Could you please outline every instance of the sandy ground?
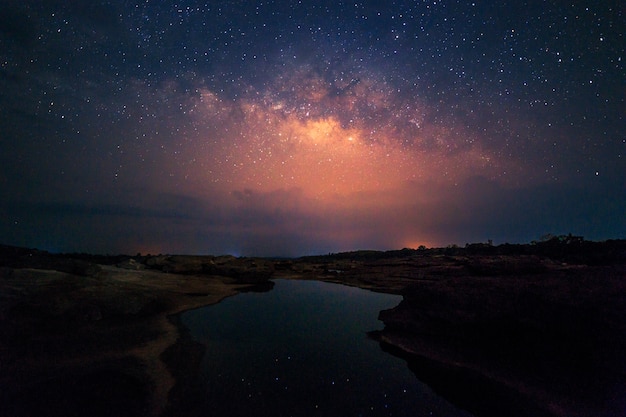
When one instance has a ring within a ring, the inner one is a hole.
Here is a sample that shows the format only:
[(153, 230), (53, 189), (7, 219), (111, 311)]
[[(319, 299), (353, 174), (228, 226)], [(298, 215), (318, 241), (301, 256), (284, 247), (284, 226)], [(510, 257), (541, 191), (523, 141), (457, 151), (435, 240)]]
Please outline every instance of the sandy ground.
[[(179, 330), (169, 317), (183, 311), (215, 303), (250, 285), (236, 284), (233, 278), (214, 276), (189, 276), (142, 270), (135, 271), (102, 265), (102, 270), (94, 276), (80, 276), (51, 270), (3, 268), (0, 273), (0, 293), (2, 309), (0, 315), (0, 357), (1, 415), (63, 415), (69, 411), (78, 414), (95, 410), (102, 415), (111, 415), (127, 407), (129, 414), (158, 415), (165, 409), (169, 393), (175, 382), (169, 369), (162, 359), (162, 354), (178, 340)], [(120, 404), (108, 404), (108, 391), (115, 394), (106, 383), (106, 375), (112, 384), (124, 382), (135, 387), (119, 399)], [(79, 403), (72, 409), (73, 395), (90, 395), (87, 404)], [(88, 387), (101, 392), (101, 397), (85, 393)], [(105, 410), (111, 405), (110, 413)]]

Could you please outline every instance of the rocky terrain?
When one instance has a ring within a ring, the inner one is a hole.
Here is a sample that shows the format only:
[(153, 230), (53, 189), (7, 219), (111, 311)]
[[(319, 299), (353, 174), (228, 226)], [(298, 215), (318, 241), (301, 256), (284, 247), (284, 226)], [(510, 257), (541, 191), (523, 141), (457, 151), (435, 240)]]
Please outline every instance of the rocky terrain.
[(480, 244), (434, 249), (408, 249), (386, 252), (362, 251), (286, 260), (204, 256), (102, 256), (82, 254), (57, 255), (31, 249), (0, 246), (0, 416), (133, 416), (184, 415), (185, 404), (194, 394), (195, 373), (204, 349), (191, 340), (177, 321), (177, 313), (213, 303), (242, 291), (272, 289), (270, 278), (315, 279), (404, 295), (399, 306), (380, 313), (385, 329), (373, 335), (389, 353), (403, 357), (416, 376), (449, 400), (478, 416), (626, 416), (626, 409), (626, 241), (588, 242), (568, 235), (528, 245), (502, 245)]
[(486, 244), (436, 249), (408, 250), (379, 253), (365, 251), (311, 258), (291, 263), (290, 268), (302, 277), (315, 276), (319, 279), (401, 294), (405, 297), (398, 307), (379, 313), (386, 329), (374, 335), (385, 349), (404, 358), (419, 378), (448, 399), (478, 416), (626, 416), (626, 276), (626, 241), (614, 241), (599, 243), (564, 236), (531, 245), (504, 245), (496, 247)]
[(190, 375), (180, 375), (180, 369), (191, 369), (201, 358), (201, 349), (186, 338), (176, 322), (176, 314), (182, 311), (214, 303), (237, 292), (271, 288), (272, 263), (266, 261), (220, 257), (161, 256), (151, 257), (102, 257), (86, 255), (54, 255), (41, 251), (3, 246), (0, 250), (0, 398), (0, 416), (153, 416), (169, 412), (178, 392), (177, 383)]

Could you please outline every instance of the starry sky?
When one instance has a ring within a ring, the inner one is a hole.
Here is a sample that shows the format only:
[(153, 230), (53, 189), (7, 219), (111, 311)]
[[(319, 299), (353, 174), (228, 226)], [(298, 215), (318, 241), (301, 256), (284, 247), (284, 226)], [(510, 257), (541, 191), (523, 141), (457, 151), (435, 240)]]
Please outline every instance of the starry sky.
[(461, 245), (470, 242), (525, 243), (547, 234), (573, 233), (594, 240), (626, 237), (626, 134), (625, 7), (622, 1), (284, 1), (155, 1), (5, 0), (0, 23), (0, 242), (60, 252), (229, 254), (251, 256), (293, 256), (361, 249), (398, 249), (403, 247)]

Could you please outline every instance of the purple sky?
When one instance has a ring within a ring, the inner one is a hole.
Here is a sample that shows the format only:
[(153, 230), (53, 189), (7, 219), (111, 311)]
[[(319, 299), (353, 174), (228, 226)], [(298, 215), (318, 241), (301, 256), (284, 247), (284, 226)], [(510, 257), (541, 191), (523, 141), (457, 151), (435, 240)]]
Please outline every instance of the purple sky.
[(268, 256), (292, 256), (361, 249), (390, 249), (480, 242), (527, 242), (546, 234), (572, 233), (596, 240), (626, 237), (625, 124), (624, 8), (613, 2), (566, 6), (538, 1), (526, 4), (469, 2), (285, 2), (112, 2), (8, 1), (0, 27), (0, 242), (62, 252), (230, 254)]

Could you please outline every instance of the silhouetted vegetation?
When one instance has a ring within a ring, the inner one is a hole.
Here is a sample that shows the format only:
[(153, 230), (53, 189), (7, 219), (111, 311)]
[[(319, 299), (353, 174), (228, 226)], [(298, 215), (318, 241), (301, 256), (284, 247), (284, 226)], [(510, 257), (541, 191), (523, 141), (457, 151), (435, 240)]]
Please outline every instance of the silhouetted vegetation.
[(490, 241), (486, 243), (476, 243), (466, 244), (464, 248), (453, 244), (443, 248), (426, 248), (422, 245), (417, 249), (406, 248), (399, 250), (382, 251), (364, 250), (336, 253), (326, 255), (302, 257), (298, 260), (310, 262), (329, 262), (345, 260), (362, 261), (438, 255), (453, 256), (514, 256), (518, 255), (547, 257), (555, 261), (575, 264), (596, 265), (619, 263), (626, 260), (626, 240), (610, 240), (599, 242), (586, 240), (582, 237), (569, 234), (557, 236), (548, 235), (539, 241), (534, 241), (528, 244), (509, 244), (493, 245)]

